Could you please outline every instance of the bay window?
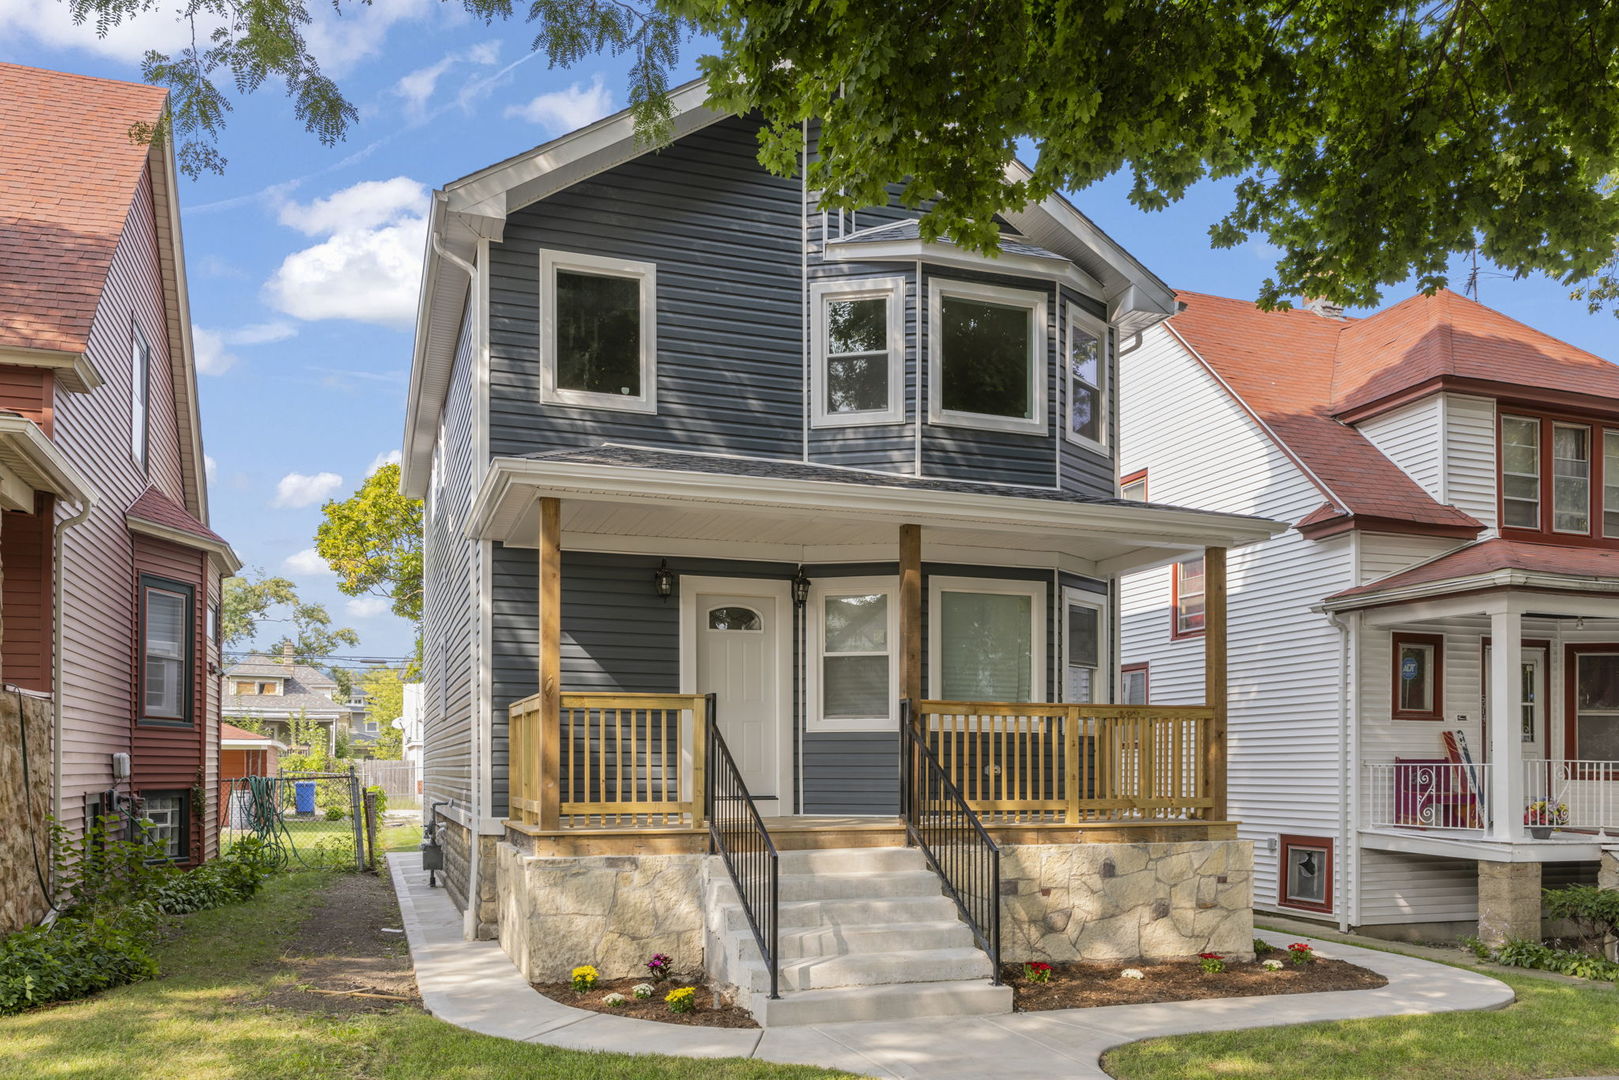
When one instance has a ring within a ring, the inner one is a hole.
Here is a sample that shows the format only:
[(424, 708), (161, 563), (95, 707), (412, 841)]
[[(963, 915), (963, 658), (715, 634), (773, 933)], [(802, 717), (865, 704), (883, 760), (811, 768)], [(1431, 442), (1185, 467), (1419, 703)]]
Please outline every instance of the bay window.
[(1619, 538), (1619, 430), (1608, 430), (1604, 432), (1603, 471), (1603, 537), (1608, 538)]
[(1067, 436), (1072, 441), (1105, 452), (1107, 439), (1106, 355), (1105, 330), (1098, 322), (1086, 316), (1077, 305), (1069, 304), (1066, 311), (1067, 339), (1065, 374), (1067, 386)]
[(1582, 426), (1558, 423), (1553, 426), (1553, 467), (1552, 490), (1553, 531), (1563, 533), (1586, 534), (1590, 532), (1591, 486), (1590, 428)]
[(1501, 422), (1501, 453), (1503, 520), (1506, 527), (1538, 530), (1540, 526), (1540, 425), (1538, 420), (1505, 415)]
[(656, 412), (655, 268), (653, 264), (570, 252), (541, 251), (541, 398), (548, 403), (644, 412)]
[(930, 286), (930, 418), (931, 422), (1009, 431), (1045, 433), (1046, 361), (1046, 297), (1042, 293), (964, 282), (934, 280)]
[(1500, 517), (1503, 534), (1536, 533), (1546, 540), (1580, 544), (1619, 540), (1619, 426), (1604, 427), (1600, 422), (1554, 416), (1502, 415), (1499, 424)]
[(938, 698), (958, 701), (1029, 702), (1044, 696), (1045, 630), (1045, 586), (1043, 582), (931, 576), (929, 580), (929, 613), (930, 693)]
[(904, 371), (905, 349), (903, 309), (904, 278), (887, 278), (813, 283), (811, 287), (812, 425), (819, 427), (902, 422), (904, 418)]
[(877, 731), (891, 729), (897, 721), (898, 677), (898, 613), (897, 582), (891, 578), (822, 579), (813, 585), (808, 605), (811, 647), (814, 651), (808, 729), (812, 731)]
[(191, 586), (143, 575), (140, 582), (139, 684), (140, 722), (168, 726), (189, 726), (193, 721), (193, 622), (194, 593)]

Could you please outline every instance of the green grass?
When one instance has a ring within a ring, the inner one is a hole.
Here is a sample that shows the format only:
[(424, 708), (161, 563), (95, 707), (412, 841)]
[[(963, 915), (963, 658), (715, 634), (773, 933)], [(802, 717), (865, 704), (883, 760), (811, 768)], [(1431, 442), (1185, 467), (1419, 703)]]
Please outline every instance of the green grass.
[(472, 1034), (407, 1007), (368, 1016), (334, 1019), (252, 1004), (269, 991), (292, 981), (275, 963), (330, 874), (300, 873), (276, 876), (250, 903), (190, 915), (160, 952), (161, 979), (108, 992), (93, 999), (0, 1020), (0, 1079), (13, 1080), (419, 1080), (426, 1076), (442, 1080), (618, 1080), (821, 1080), (848, 1074), (737, 1060), (715, 1062), (619, 1054), (585, 1054)]
[(1502, 1080), (1614, 1074), (1619, 1071), (1619, 995), (1610, 984), (1573, 985), (1531, 977), (1490, 973), (1513, 987), (1519, 999), (1505, 1010), (1311, 1024), (1291, 1027), (1199, 1034), (1133, 1044), (1108, 1053), (1103, 1066), (1119, 1080), (1273, 1080), (1373, 1080), (1377, 1078), (1420, 1078), (1424, 1080)]

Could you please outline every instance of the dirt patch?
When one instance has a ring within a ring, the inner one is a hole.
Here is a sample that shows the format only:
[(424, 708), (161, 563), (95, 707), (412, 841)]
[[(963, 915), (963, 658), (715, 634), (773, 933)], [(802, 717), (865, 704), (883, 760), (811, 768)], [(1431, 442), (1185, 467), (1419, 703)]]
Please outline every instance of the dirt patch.
[[(1022, 965), (1004, 965), (1004, 976), (1013, 989), (1016, 1010), (1029, 1011), (1321, 992), (1378, 988), (1387, 985), (1387, 978), (1345, 961), (1319, 959), (1305, 965), (1295, 965), (1277, 953), (1268, 958), (1280, 959), (1285, 967), (1276, 971), (1264, 969), (1261, 961), (1245, 962), (1228, 961), (1226, 970), (1218, 973), (1204, 972), (1197, 961), (1114, 963), (1073, 963), (1053, 965), (1050, 982), (1037, 984), (1025, 978)], [(1132, 968), (1144, 974), (1141, 979), (1125, 978), (1121, 973)]]
[(276, 979), (274, 991), (250, 1003), (328, 1015), (348, 1015), (386, 1011), (403, 1007), (419, 1007), (419, 997), (395, 893), (387, 875), (348, 873), (337, 875), (321, 893), (275, 966), (290, 979)]
[[(631, 978), (616, 980), (600, 980), (589, 993), (577, 994), (570, 983), (533, 983), (535, 990), (559, 1002), (579, 1009), (681, 1025), (732, 1028), (755, 1028), (759, 1026), (749, 1013), (701, 984), (675, 979), (652, 983), (644, 979)], [(696, 1009), (686, 1013), (671, 1013), (664, 999), (670, 990), (690, 985), (695, 991)], [(632, 991), (635, 986), (644, 983), (655, 986), (653, 995), (646, 1001), (636, 1000)], [(619, 993), (628, 1000), (621, 1007), (604, 1004), (602, 999), (612, 993)]]

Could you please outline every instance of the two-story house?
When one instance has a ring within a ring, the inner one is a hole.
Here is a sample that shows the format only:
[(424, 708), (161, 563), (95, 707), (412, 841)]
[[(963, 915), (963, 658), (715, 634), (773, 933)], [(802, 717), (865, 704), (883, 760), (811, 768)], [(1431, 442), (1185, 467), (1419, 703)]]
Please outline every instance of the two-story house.
[[(1285, 520), (1293, 529), (1233, 556), (1230, 612), (1230, 803), (1243, 835), (1255, 842), (1255, 906), (1386, 934), (1539, 937), (1540, 886), (1593, 878), (1606, 836), (1619, 822), (1619, 367), (1446, 290), (1354, 320), (1322, 305), (1265, 313), (1248, 302), (1183, 292), (1180, 311), (1121, 359), (1121, 468), (1127, 494)], [(1128, 576), (1123, 588), (1125, 672), (1140, 701), (1198, 701), (1202, 692), (1202, 568), (1195, 560)]]
[(221, 676), (221, 714), (225, 719), (239, 724), (245, 723), (302, 754), (318, 747), (333, 755), (338, 748), (338, 728), (350, 729), (353, 710), (346, 696), (340, 694), (337, 682), (323, 670), (296, 661), (290, 645), (284, 645), (280, 656), (250, 655), (230, 665)]
[[(496, 936), (532, 979), (561, 978), (577, 962), (628, 975), (656, 948), (757, 995), (772, 1024), (796, 1014), (763, 994), (777, 984), (822, 1019), (887, 993), (885, 1008), (944, 1011), (1009, 1008), (985, 954), (1024, 957), (1174, 955), (1248, 947), (1246, 859), (1224, 814), (1221, 698), (1153, 714), (1116, 705), (1116, 580), (1122, 571), (1209, 551), (1209, 626), (1220, 627), (1224, 550), (1273, 534), (1266, 520), (1120, 501), (1115, 480), (1114, 350), (1174, 310), (1171, 291), (1063, 198), (1007, 215), (996, 256), (920, 239), (915, 213), (896, 204), (852, 213), (823, 211), (802, 176), (773, 176), (756, 161), (758, 121), (709, 110), (697, 83), (676, 91), (675, 141), (652, 154), (621, 113), (447, 185), (434, 194), (403, 446), (403, 489), (425, 499), (424, 804), (445, 829), (448, 884), (472, 935)], [(1077, 860), (1102, 899), (1083, 899), (1067, 868)], [(935, 982), (928, 992), (863, 983)]]
[[(218, 764), (218, 703), (208, 671), (218, 660), (219, 581), (240, 566), (228, 544), (210, 529), (173, 149), (134, 141), (132, 128), (157, 123), (167, 106), (162, 89), (0, 64), (0, 98), (7, 112), (0, 147), (0, 504), (5, 510), (0, 527), (0, 678), (30, 695), (26, 710), (44, 710), (44, 728), (22, 736), (31, 776), (49, 792), (6, 820), (25, 827), (5, 830), (1, 897), (23, 894), (42, 913), (46, 812), (76, 833), (97, 815), (147, 820), (172, 859), (191, 863), (215, 851), (214, 817), (198, 800), (214, 790)], [(6, 775), (0, 788), (13, 796), (21, 781)]]

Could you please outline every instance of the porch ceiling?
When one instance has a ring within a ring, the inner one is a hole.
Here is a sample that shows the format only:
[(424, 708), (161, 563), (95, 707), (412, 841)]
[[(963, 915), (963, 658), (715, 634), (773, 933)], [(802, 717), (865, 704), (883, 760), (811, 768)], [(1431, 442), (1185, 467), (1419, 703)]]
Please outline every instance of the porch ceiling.
[(899, 524), (923, 526), (924, 557), (930, 561), (1009, 561), (1035, 565), (1063, 565), (1077, 572), (1104, 576), (1173, 559), (1211, 547), (1237, 547), (1267, 538), (1286, 526), (1261, 519), (1108, 500), (1066, 499), (1044, 489), (1000, 491), (989, 485), (928, 481), (804, 465), (606, 448), (593, 459), (590, 452), (495, 460), (479, 494), (470, 527), (473, 536), (531, 548), (538, 535), (538, 498), (560, 497), (564, 549), (683, 554), (793, 562), (890, 561), (897, 557)]

